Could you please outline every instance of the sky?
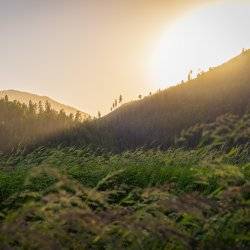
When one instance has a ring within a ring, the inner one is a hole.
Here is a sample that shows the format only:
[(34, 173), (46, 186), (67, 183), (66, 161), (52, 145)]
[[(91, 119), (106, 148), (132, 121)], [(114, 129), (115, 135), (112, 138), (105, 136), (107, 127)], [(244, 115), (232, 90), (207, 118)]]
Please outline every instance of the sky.
[[(140, 94), (145, 95), (158, 89), (167, 87), (186, 77), (189, 69), (193, 68), (213, 66), (237, 54), (243, 46), (250, 48), (250, 32), (247, 26), (250, 22), (249, 0), (128, 0), (0, 0), (0, 89), (16, 89), (48, 96), (66, 104), (73, 106), (95, 116), (99, 109), (103, 115), (110, 110), (113, 100), (122, 94), (125, 101), (133, 100)], [(216, 36), (216, 40), (207, 43), (200, 39), (209, 39)], [(202, 44), (196, 52), (197, 44)]]

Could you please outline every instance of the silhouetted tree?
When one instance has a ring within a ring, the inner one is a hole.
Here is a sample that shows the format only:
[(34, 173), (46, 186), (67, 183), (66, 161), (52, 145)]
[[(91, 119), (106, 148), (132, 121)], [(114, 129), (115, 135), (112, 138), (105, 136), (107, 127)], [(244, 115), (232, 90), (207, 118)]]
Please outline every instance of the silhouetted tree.
[(61, 121), (65, 121), (67, 117), (66, 113), (65, 113), (64, 109), (61, 109), (59, 112), (59, 118)]
[(39, 101), (38, 104), (38, 110), (39, 114), (42, 114), (44, 110), (42, 103), (42, 101)]
[(37, 112), (36, 111), (37, 105), (30, 100), (28, 106), (29, 112), (33, 114)]
[(188, 80), (189, 82), (192, 78), (192, 74), (193, 72), (191, 69), (188, 74)]
[(120, 95), (119, 98), (119, 103), (122, 103), (123, 99), (122, 95)]
[(140, 93), (138, 96), (139, 99), (142, 99), (142, 95)]
[(48, 100), (46, 100), (45, 105), (45, 111), (46, 113), (50, 113), (51, 111), (51, 105)]
[(80, 111), (77, 111), (75, 115), (75, 120), (76, 122), (80, 122), (81, 120), (81, 115)]
[(99, 120), (101, 117), (101, 113), (102, 112), (98, 111), (98, 116)]

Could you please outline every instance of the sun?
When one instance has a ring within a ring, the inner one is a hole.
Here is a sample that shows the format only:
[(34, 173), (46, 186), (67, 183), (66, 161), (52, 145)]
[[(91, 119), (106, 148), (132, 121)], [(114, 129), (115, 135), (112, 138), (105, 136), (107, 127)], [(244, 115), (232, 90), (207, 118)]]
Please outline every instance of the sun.
[(154, 46), (153, 53), (151, 59), (151, 77), (155, 88), (162, 88), (170, 86), (187, 79), (188, 72), (192, 69), (194, 77), (201, 70), (207, 70), (209, 67), (218, 65), (232, 57), (240, 53), (242, 48), (250, 48), (250, 1), (226, 1), (210, 5), (197, 9), (193, 12), (177, 20), (172, 26), (165, 29), (160, 36), (160, 38)]

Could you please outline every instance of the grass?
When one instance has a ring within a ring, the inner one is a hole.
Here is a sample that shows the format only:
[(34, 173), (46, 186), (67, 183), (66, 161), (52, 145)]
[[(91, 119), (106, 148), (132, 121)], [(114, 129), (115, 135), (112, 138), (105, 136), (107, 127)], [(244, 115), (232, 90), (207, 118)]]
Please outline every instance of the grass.
[(210, 151), (205, 148), (187, 151), (178, 149), (165, 151), (151, 150), (147, 151), (140, 149), (133, 152), (129, 151), (118, 155), (106, 153), (98, 154), (86, 148), (40, 148), (27, 155), (0, 155), (0, 249), (10, 248), (15, 249), (131, 249), (250, 249), (250, 235), (248, 229), (250, 225), (250, 200), (250, 170), (249, 155), (246, 149), (235, 148), (227, 153), (216, 151)]

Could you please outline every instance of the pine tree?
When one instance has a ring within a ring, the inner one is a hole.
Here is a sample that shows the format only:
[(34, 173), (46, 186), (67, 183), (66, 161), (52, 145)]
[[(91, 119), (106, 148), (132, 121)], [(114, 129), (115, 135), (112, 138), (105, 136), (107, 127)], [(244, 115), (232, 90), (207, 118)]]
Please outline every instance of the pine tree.
[(52, 109), (51, 110), (51, 105), (48, 100), (46, 100), (45, 105), (45, 111), (46, 113), (50, 113)]
[(192, 78), (192, 75), (193, 71), (191, 69), (188, 75), (188, 80), (189, 82)]
[(42, 101), (39, 101), (38, 104), (38, 110), (39, 114), (42, 114), (44, 111), (43, 104), (42, 106)]
[(122, 103), (123, 99), (122, 95), (120, 95), (119, 98), (119, 103)]
[(33, 114), (36, 113), (36, 107), (37, 105), (30, 100), (29, 101), (28, 107), (29, 113)]
[(80, 122), (81, 120), (81, 115), (80, 111), (77, 111), (75, 115), (75, 120), (76, 122)]

